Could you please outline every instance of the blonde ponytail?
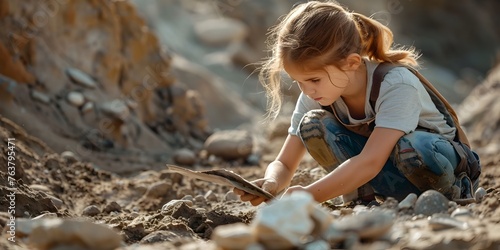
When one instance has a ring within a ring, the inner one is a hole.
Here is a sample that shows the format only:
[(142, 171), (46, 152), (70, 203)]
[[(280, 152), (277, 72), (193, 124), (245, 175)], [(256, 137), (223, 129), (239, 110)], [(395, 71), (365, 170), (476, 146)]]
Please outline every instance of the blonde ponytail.
[(388, 27), (373, 19), (358, 13), (353, 13), (353, 18), (357, 25), (360, 35), (362, 47), (361, 55), (366, 55), (369, 59), (381, 62), (385, 62), (398, 63), (411, 66), (419, 66), (417, 61), (418, 57), (413, 48), (409, 49), (399, 48), (392, 48), (393, 44), (393, 33)]

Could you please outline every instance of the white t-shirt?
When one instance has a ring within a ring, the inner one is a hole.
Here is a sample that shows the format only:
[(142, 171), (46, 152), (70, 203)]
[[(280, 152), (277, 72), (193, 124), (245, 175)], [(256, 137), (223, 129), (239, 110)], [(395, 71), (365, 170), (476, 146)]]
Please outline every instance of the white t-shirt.
[[(372, 108), (369, 102), (370, 93), (372, 85), (373, 74), (378, 63), (365, 60), (367, 68), (367, 74), (368, 80), (367, 84), (365, 110), (365, 118), (360, 120), (352, 118), (349, 113), (347, 106), (341, 98), (334, 102), (335, 107), (340, 119), (347, 124), (360, 124), (375, 116), (375, 121), (376, 127), (390, 128), (400, 130), (407, 134), (415, 130), (417, 125), (433, 130), (449, 139), (454, 139), (456, 129), (447, 125), (443, 115), (438, 111), (424, 87), (417, 77), (407, 69), (403, 67), (398, 67), (390, 70), (385, 76), (380, 88), (379, 96), (375, 104), (375, 112)], [(297, 135), (297, 129), (300, 121), (306, 112), (315, 109), (321, 109), (320, 104), (301, 93), (297, 101), (296, 106), (291, 119), (291, 125), (288, 131), (290, 135)]]

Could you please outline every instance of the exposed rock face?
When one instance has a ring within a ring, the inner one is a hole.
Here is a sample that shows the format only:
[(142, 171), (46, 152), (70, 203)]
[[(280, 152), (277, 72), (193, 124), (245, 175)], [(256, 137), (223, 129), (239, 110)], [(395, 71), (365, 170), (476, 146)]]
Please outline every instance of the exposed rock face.
[(466, 99), (461, 104), (457, 111), (461, 123), (467, 130), (468, 137), (471, 142), (474, 149), (482, 156), (498, 156), (500, 149), (500, 103), (499, 99), (500, 95), (500, 63), (493, 68), (485, 81), (474, 89)]
[(168, 159), (174, 148), (199, 146), (210, 133), (203, 106), (198, 93), (178, 84), (170, 74), (171, 58), (161, 47), (155, 34), (150, 31), (133, 6), (127, 1), (94, 0), (90, 1), (79, 0), (75, 1), (51, 0), (47, 1), (2, 1), (0, 7), (0, 40), (0, 80), (1, 112), (41, 138), (57, 151), (71, 150), (85, 159), (97, 157), (92, 152), (114, 151), (124, 155), (128, 151), (156, 154), (156, 158)]

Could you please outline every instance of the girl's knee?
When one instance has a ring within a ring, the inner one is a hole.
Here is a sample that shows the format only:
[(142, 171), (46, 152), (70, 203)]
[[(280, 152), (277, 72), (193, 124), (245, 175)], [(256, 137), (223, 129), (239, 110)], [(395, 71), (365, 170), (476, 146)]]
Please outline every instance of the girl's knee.
[(414, 184), (421, 190), (425, 190), (430, 188), (437, 189), (445, 189), (450, 187), (455, 180), (454, 173), (454, 169), (458, 162), (456, 154), (452, 146), (448, 140), (436, 134), (418, 131), (413, 133), (403, 136), (398, 142), (395, 148), (394, 159), (396, 167)]
[(420, 131), (416, 131), (400, 138), (395, 149), (395, 156), (398, 161), (407, 161), (407, 159), (418, 158), (412, 163), (424, 164), (430, 166), (440, 166), (441, 169), (444, 166), (453, 165), (453, 169), (458, 163), (458, 159), (459, 157), (451, 143), (445, 138), (440, 135), (432, 133)]
[(324, 137), (326, 132), (326, 127), (327, 123), (331, 130), (331, 126), (339, 126), (339, 125), (334, 116), (329, 112), (325, 110), (319, 109), (311, 110), (307, 112), (299, 123), (298, 132), (299, 137), (303, 140), (307, 138), (314, 137)]

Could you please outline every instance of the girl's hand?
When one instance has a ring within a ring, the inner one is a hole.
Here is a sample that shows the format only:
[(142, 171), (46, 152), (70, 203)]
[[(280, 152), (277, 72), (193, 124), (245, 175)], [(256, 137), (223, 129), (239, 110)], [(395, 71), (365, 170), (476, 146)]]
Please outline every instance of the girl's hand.
[[(277, 181), (273, 179), (269, 178), (263, 178), (253, 181), (252, 182), (252, 183), (275, 196), (276, 194), (279, 186)], [(253, 206), (257, 206), (263, 202), (267, 201), (267, 199), (251, 194), (248, 193), (242, 190), (235, 188), (234, 187), (233, 192), (238, 195), (239, 195), (241, 200), (244, 201), (250, 201), (250, 202)]]
[(299, 191), (303, 191), (308, 192), (308, 191), (305, 187), (298, 185), (290, 187), (289, 187), (282, 196), (289, 195), (294, 192)]

